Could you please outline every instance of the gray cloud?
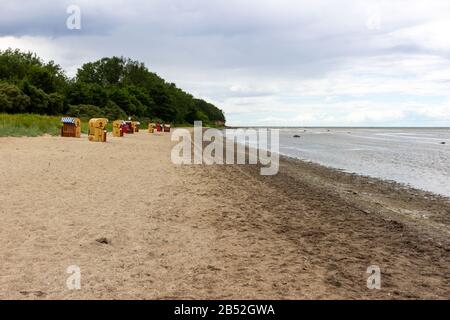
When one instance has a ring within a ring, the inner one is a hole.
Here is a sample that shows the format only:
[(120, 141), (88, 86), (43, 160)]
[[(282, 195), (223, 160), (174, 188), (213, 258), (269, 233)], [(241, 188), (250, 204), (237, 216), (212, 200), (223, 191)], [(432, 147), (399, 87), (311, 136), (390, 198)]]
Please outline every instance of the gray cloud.
[(69, 0), (56, 1), (52, 0), (38, 0), (40, 1), (28, 0), (17, 1), (11, 0), (2, 0), (1, 5), (0, 36), (39, 36), (56, 37), (71, 36), (90, 35), (94, 34), (103, 35), (110, 33), (120, 24), (121, 18), (111, 7), (105, 6), (95, 6), (87, 3), (83, 4), (84, 1), (79, 1), (82, 12), (82, 30), (69, 30), (66, 26), (66, 21), (69, 16), (67, 9), (71, 4), (79, 5)]
[[(349, 0), (335, 1), (289, 0), (229, 1), (162, 0), (60, 1), (55, 0), (19, 1), (3, 0), (1, 4), (0, 35), (0, 47), (13, 46), (34, 50), (45, 58), (57, 60), (71, 75), (84, 62), (105, 56), (122, 55), (144, 61), (149, 68), (197, 95), (216, 102), (237, 119), (241, 110), (270, 110), (270, 104), (276, 112), (294, 108), (302, 111), (303, 97), (315, 94), (319, 100), (331, 95), (372, 95), (377, 88), (387, 99), (398, 100), (398, 95), (409, 93), (406, 82), (398, 78), (414, 77), (418, 88), (430, 95), (442, 97), (442, 93), (448, 86), (439, 71), (449, 67), (450, 45), (445, 34), (445, 21), (450, 21), (450, 4), (446, 1), (367, 1)], [(67, 5), (74, 3), (82, 8), (82, 31), (70, 31), (65, 27)], [(369, 70), (362, 70), (367, 66), (375, 66)], [(410, 68), (403, 68), (404, 64), (410, 64)]]

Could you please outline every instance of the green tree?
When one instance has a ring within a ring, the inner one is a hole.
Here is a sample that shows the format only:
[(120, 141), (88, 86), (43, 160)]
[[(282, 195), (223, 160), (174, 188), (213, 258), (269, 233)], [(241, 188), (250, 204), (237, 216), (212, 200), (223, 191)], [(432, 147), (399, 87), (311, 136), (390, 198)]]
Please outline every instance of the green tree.
[(136, 114), (136, 107), (131, 98), (128, 92), (125, 88), (114, 88), (110, 93), (110, 99), (113, 101), (123, 110), (129, 115), (133, 115)]
[(125, 62), (124, 58), (113, 57), (111, 58), (104, 58), (95, 62), (88, 63), (83, 65), (78, 71), (76, 77), (78, 81), (88, 83), (94, 83), (101, 84), (105, 86), (112, 85), (116, 85), (120, 83), (123, 77), (123, 71)]
[(107, 90), (100, 85), (96, 84), (79, 82), (72, 82), (68, 87), (67, 94), (66, 92), (68, 104), (75, 105), (83, 104), (88, 105), (95, 105), (100, 107), (104, 107), (108, 101), (108, 95)]
[(174, 106), (173, 101), (170, 96), (166, 89), (162, 86), (157, 86), (151, 89), (150, 94), (155, 103), (155, 105), (152, 111), (152, 117), (157, 117), (165, 121), (174, 121), (176, 118), (176, 110)]
[(32, 65), (29, 70), (28, 79), (30, 83), (31, 84), (38, 88), (40, 88), (46, 92), (53, 92), (54, 90), (54, 86), (52, 76), (49, 71), (39, 66), (35, 65)]
[(11, 112), (12, 107), (12, 103), (11, 102), (6, 94), (0, 91), (0, 113), (7, 112)]
[(91, 118), (104, 117), (106, 112), (102, 109), (96, 106), (90, 105), (70, 105), (67, 114), (70, 116), (82, 118)]
[(126, 119), (127, 117), (126, 113), (115, 103), (113, 101), (109, 100), (107, 104), (103, 110), (105, 117), (112, 121), (120, 119)]
[(167, 82), (156, 74), (148, 70), (143, 63), (122, 57), (110, 57), (87, 63), (80, 67), (74, 79), (68, 79), (61, 67), (52, 61), (45, 63), (33, 53), (9, 49), (0, 52), (0, 110), (4, 112), (28, 112), (44, 114), (61, 114), (68, 110), (73, 113), (94, 114), (99, 116), (107, 114), (113, 117), (126, 115), (135, 116), (140, 119), (158, 118), (164, 121), (191, 122), (200, 118), (211, 122), (225, 119), (222, 111), (212, 104), (200, 99), (195, 98), (172, 83)]
[(24, 80), (28, 80), (29, 83), (40, 89), (44, 90), (46, 93), (50, 93), (62, 90), (67, 80), (65, 75), (60, 66), (51, 61), (46, 64), (33, 53), (25, 53), (15, 50), (8, 49), (4, 51), (0, 51), (0, 79), (5, 80), (11, 83), (18, 84)]
[(30, 103), (30, 98), (26, 95), (16, 86), (12, 84), (0, 83), (0, 94), (1, 98), (0, 109), (1, 112), (12, 113), (18, 113), (25, 112), (28, 110)]
[(47, 113), (53, 115), (62, 114), (64, 110), (65, 105), (64, 104), (64, 96), (58, 93), (52, 93), (48, 95), (48, 106)]
[(201, 110), (196, 110), (195, 121), (202, 121), (204, 123), (209, 123), (210, 121), (210, 120), (206, 114)]
[(22, 90), (30, 99), (30, 104), (28, 110), (29, 113), (46, 114), (47, 112), (48, 104), (49, 100), (48, 96), (43, 90), (31, 85), (26, 80), (23, 84)]
[(7, 80), (10, 82), (17, 83), (17, 82), (26, 78), (29, 73), (30, 69), (33, 65), (42, 65), (41, 60), (34, 54), (29, 52), (25, 53), (18, 50), (8, 49), (4, 51), (0, 51), (0, 79)]

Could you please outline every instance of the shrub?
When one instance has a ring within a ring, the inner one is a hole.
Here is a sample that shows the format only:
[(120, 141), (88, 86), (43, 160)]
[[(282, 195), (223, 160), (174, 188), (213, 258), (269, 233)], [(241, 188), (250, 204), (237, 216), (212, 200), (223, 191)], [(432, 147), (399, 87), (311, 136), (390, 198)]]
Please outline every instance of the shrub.
[(0, 83), (0, 112), (15, 113), (26, 112), (30, 104), (30, 98), (23, 93), (18, 87), (12, 84)]

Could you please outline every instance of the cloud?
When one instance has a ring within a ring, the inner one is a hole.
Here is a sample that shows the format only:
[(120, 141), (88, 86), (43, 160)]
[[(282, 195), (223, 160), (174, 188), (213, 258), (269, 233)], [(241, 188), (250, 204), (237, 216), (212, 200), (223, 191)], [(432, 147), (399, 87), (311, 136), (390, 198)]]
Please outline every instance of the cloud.
[[(106, 56), (121, 55), (144, 61), (148, 67), (170, 81), (202, 98), (212, 101), (224, 109), (231, 124), (256, 122), (260, 119), (277, 119), (288, 124), (301, 120), (317, 123), (366, 122), (382, 125), (389, 122), (413, 121), (420, 123), (433, 121), (410, 104), (403, 106), (404, 101), (429, 101), (429, 107), (442, 117), (447, 115), (439, 110), (450, 91), (448, 75), (450, 71), (450, 42), (446, 33), (450, 26), (450, 2), (437, 0), (432, 2), (424, 1), (343, 0), (338, 2), (305, 0), (254, 0), (244, 1), (158, 0), (66, 1), (52, 0), (22, 1), (3, 0), (0, 24), (0, 49), (15, 47), (34, 51), (47, 60), (53, 59), (62, 65), (71, 77), (82, 63)], [(73, 3), (79, 5), (82, 11), (82, 30), (71, 31), (66, 28), (67, 6)], [(328, 104), (349, 103), (343, 110), (328, 109)], [(355, 99), (369, 104), (355, 103)], [(389, 117), (378, 117), (382, 112)]]
[[(70, 0), (22, 0), (19, 2), (12, 0), (2, 0), (1, 7), (0, 32), (0, 36), (14, 36), (18, 37), (27, 36), (48, 37), (52, 38), (68, 36), (104, 35), (113, 33), (116, 28), (129, 19), (129, 12), (125, 9), (120, 9), (118, 5), (125, 5), (126, 3), (122, 1), (95, 1), (80, 0), (76, 1)], [(71, 6), (78, 6), (81, 10), (82, 29), (78, 30), (71, 30), (67, 28), (67, 20), (71, 14), (68, 10)]]
[(309, 103), (305, 104), (300, 108), (294, 108), (288, 111), (274, 115), (264, 112), (255, 116), (255, 113), (245, 113), (235, 120), (238, 125), (279, 126), (285, 125), (290, 126), (378, 126), (382, 124), (385, 126), (409, 126), (413, 125), (426, 126), (450, 126), (450, 102), (446, 101), (439, 104), (430, 105), (426, 103), (419, 103), (412, 101), (408, 101), (396, 104), (396, 108), (392, 108), (391, 104), (375, 103), (365, 100), (356, 100), (349, 102), (338, 102), (325, 104), (319, 103)]
[(448, 31), (450, 28), (450, 21), (447, 16), (446, 20), (433, 21), (410, 27), (397, 30), (388, 35), (396, 42), (403, 42), (412, 43), (418, 47), (422, 47), (428, 50), (446, 52), (450, 53), (450, 40), (448, 36)]

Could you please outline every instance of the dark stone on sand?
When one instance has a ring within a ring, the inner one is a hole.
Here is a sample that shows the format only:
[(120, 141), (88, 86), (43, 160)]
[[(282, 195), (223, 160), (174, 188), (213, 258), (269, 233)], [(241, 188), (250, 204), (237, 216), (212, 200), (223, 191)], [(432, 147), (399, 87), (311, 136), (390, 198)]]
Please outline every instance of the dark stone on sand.
[(20, 291), (21, 294), (27, 296), (31, 294), (37, 296), (37, 297), (41, 297), (45, 295), (46, 295), (46, 293), (41, 291)]
[(442, 145), (446, 144), (446, 142), (442, 142), (439, 144), (444, 144)]
[(110, 240), (104, 237), (101, 238), (95, 240), (98, 241), (96, 242), (103, 244), (110, 244)]
[(298, 135), (294, 135), (293, 137), (296, 138), (300, 138), (302, 136)]

